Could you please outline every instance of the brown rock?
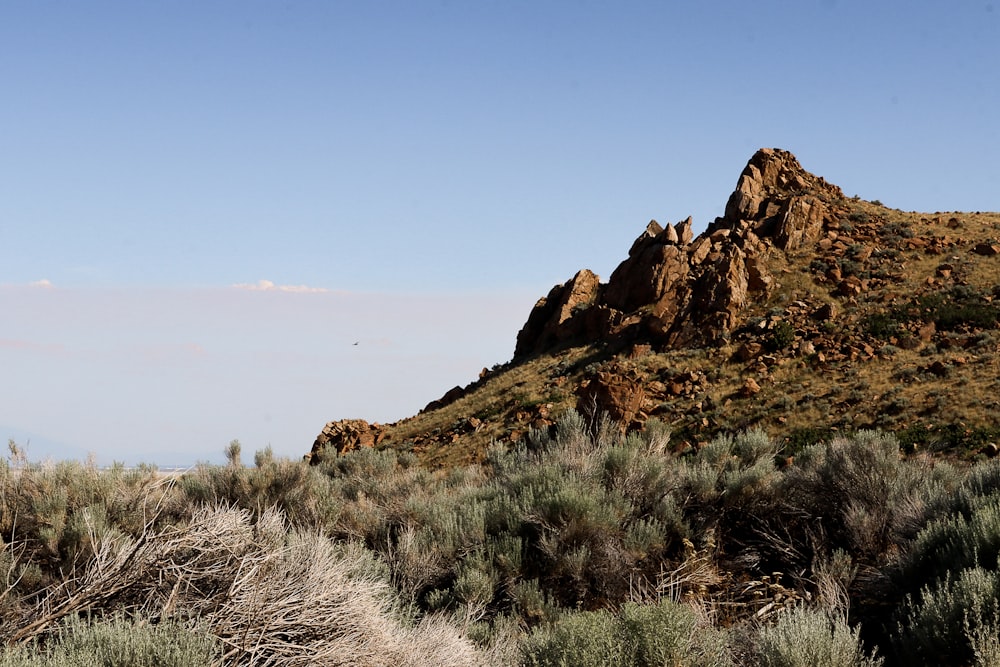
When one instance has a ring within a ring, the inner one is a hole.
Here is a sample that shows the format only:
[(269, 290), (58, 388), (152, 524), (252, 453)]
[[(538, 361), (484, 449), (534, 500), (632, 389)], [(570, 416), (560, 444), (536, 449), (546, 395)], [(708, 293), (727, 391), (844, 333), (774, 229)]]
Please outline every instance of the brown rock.
[(329, 456), (329, 452), (333, 451), (337, 455), (357, 449), (367, 447), (373, 447), (381, 443), (385, 436), (385, 428), (377, 424), (370, 424), (364, 420), (349, 420), (331, 421), (325, 426), (314, 442), (310, 454), (306, 457), (311, 465), (316, 465)]
[[(765, 204), (777, 195), (794, 196), (803, 190), (824, 191), (839, 198), (844, 195), (840, 189), (805, 171), (791, 153), (778, 149), (761, 148), (751, 159), (741, 175), (736, 188), (726, 205), (725, 219), (732, 224), (739, 220), (759, 220), (762, 214), (769, 218), (777, 207), (780, 211), (780, 204), (776, 207), (770, 207)], [(799, 214), (792, 214), (794, 218)]]
[(746, 258), (747, 280), (747, 287), (751, 292), (760, 293), (766, 293), (771, 289), (774, 283), (774, 279), (767, 270), (765, 263), (760, 256), (749, 256)]
[(689, 262), (691, 266), (696, 266), (702, 264), (711, 252), (712, 245), (710, 240), (704, 236), (701, 236), (690, 245), (689, 252)]
[(973, 249), (974, 253), (984, 256), (994, 256), (1000, 253), (1000, 245), (993, 243), (978, 243)]
[(635, 359), (650, 354), (652, 347), (648, 344), (634, 344), (631, 349), (629, 353), (629, 359)]
[(723, 228), (713, 231), (709, 236), (709, 238), (712, 243), (716, 245), (720, 244), (728, 240), (733, 230), (729, 228)]
[(838, 315), (838, 310), (835, 304), (831, 303), (828, 303), (816, 309), (813, 313), (813, 317), (821, 321), (829, 321), (835, 319)]
[(612, 274), (605, 290), (603, 303), (611, 307), (627, 313), (647, 305), (654, 304), (664, 299), (675, 301), (683, 286), (683, 282), (689, 272), (688, 255), (678, 246), (659, 243), (649, 243), (619, 265)]
[(775, 240), (778, 246), (788, 251), (796, 249), (806, 243), (817, 240), (822, 235), (824, 222), (830, 217), (826, 205), (819, 199), (812, 197), (793, 197), (789, 202), (778, 224)]
[(679, 237), (676, 230), (672, 225), (668, 224), (664, 230), (659, 236), (663, 243), (668, 244), (678, 244), (679, 240)]
[(685, 246), (691, 243), (694, 239), (693, 230), (693, 222), (691, 216), (676, 224), (676, 229), (680, 244)]
[(752, 378), (747, 378), (740, 391), (740, 394), (745, 397), (750, 397), (758, 394), (761, 390), (761, 388), (757, 382)]
[(761, 354), (763, 348), (761, 344), (756, 342), (743, 342), (733, 355), (735, 359), (741, 362), (747, 362), (752, 360)]
[[(551, 350), (568, 343), (598, 340), (647, 343), (660, 347), (719, 344), (725, 341), (748, 305), (771, 291), (778, 282), (768, 267), (769, 254), (797, 248), (808, 241), (820, 239), (835, 217), (827, 201), (843, 196), (840, 189), (803, 170), (792, 154), (778, 149), (761, 149), (748, 162), (727, 205), (725, 217), (716, 219), (699, 238), (693, 239), (691, 218), (665, 228), (652, 220), (631, 246), (627, 259), (620, 263), (605, 286), (589, 271), (578, 273), (571, 281), (556, 287), (534, 307), (516, 342), (515, 359)], [(852, 295), (864, 290), (863, 283), (850, 283), (844, 287)], [(842, 276), (836, 276), (835, 284), (842, 283)], [(848, 247), (838, 240), (840, 249)]]
[(632, 257), (638, 253), (651, 242), (655, 240), (663, 231), (663, 228), (655, 219), (650, 221), (644, 231), (633, 243), (627, 256)]
[(628, 427), (640, 412), (645, 395), (643, 384), (640, 380), (620, 373), (602, 371), (589, 380), (584, 382), (577, 391), (578, 398), (577, 411), (586, 415), (605, 414), (612, 420), (621, 425), (623, 429)]
[(445, 393), (442, 397), (427, 404), (421, 412), (421, 413), (428, 412), (447, 406), (464, 396), (466, 392), (464, 388), (460, 386), (456, 386)]
[(921, 341), (926, 343), (931, 341), (936, 333), (936, 323), (932, 321), (922, 326), (918, 330), (918, 336)]
[(597, 302), (600, 290), (599, 276), (585, 269), (578, 272), (568, 283), (554, 287), (547, 296), (537, 302), (524, 326), (518, 334), (514, 357), (521, 357), (546, 350), (588, 333), (600, 333), (595, 331), (588, 331), (588, 324), (592, 321), (585, 316), (585, 311)]

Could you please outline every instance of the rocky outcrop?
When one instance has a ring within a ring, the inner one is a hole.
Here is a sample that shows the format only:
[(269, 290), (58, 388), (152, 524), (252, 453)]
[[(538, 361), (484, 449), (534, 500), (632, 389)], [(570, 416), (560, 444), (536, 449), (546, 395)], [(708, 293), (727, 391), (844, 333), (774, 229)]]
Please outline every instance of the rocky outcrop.
[(534, 349), (548, 349), (578, 337), (591, 333), (596, 329), (591, 322), (594, 318), (587, 311), (598, 302), (601, 289), (599, 277), (590, 271), (585, 269), (580, 271), (567, 283), (553, 287), (549, 294), (538, 301), (517, 338), (517, 348), (522, 354)]
[(728, 201), (724, 216), (715, 220), (699, 238), (693, 238), (691, 218), (665, 227), (652, 220), (633, 244), (626, 259), (614, 270), (606, 286), (590, 271), (582, 271), (569, 282), (556, 287), (536, 304), (517, 340), (515, 359), (550, 351), (566, 344), (597, 341), (643, 342), (661, 348), (718, 344), (741, 323), (742, 314), (751, 301), (772, 291), (777, 282), (768, 269), (768, 256), (774, 252), (789, 252), (819, 239), (834, 216), (834, 208), (843, 197), (840, 189), (803, 170), (792, 153), (777, 149), (760, 149), (749, 161)]
[(689, 268), (687, 253), (678, 244), (678, 234), (671, 224), (664, 230), (655, 221), (651, 221), (646, 230), (634, 243), (629, 254), (629, 259), (621, 263), (612, 274), (605, 292), (603, 304), (624, 312), (629, 312), (657, 302), (672, 291), (672, 286), (680, 283), (686, 278)]
[(304, 457), (312, 466), (321, 462), (326, 455), (341, 454), (361, 448), (372, 448), (379, 444), (385, 436), (385, 428), (376, 423), (371, 424), (364, 420), (356, 419), (343, 420), (328, 422), (314, 442), (310, 453)]

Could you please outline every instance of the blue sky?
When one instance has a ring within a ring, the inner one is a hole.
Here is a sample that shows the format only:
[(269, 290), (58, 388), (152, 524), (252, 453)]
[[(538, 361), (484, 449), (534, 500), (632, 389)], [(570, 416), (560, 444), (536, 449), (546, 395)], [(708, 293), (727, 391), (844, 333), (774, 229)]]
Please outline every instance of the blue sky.
[(908, 210), (1000, 210), (1000, 3), (816, 0), (741, 2), (92, 2), (30, 1), (0, 3), (0, 369), (0, 426), (39, 456), (74, 456), (90, 450), (101, 460), (218, 460), (227, 441), (238, 437), (248, 451), (270, 444), (280, 455), (299, 456), (326, 420), (345, 417), (391, 420), (407, 416), (454, 385), (472, 381), (480, 367), (509, 359), (516, 332), (537, 297), (585, 266), (607, 277), (650, 218), (673, 222), (692, 214), (698, 231), (720, 213), (746, 161), (758, 146), (786, 147), (808, 168), (853, 193)]

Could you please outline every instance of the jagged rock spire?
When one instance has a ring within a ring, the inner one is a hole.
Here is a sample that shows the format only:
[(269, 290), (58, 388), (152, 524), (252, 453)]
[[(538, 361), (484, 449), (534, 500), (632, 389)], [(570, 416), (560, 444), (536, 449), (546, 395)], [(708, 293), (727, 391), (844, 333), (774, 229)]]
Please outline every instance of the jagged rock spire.
[(699, 238), (693, 239), (691, 218), (665, 227), (652, 220), (629, 250), (628, 258), (617, 267), (605, 285), (590, 271), (581, 271), (568, 283), (557, 286), (537, 303), (517, 338), (515, 359), (548, 351), (566, 344), (605, 341), (643, 341), (662, 347), (720, 343), (736, 325), (751, 299), (766, 293), (776, 285), (765, 260), (770, 249), (789, 251), (820, 235), (832, 215), (831, 204), (843, 198), (841, 189), (804, 170), (794, 156), (785, 150), (764, 148), (756, 152), (742, 172), (722, 218), (717, 218)]

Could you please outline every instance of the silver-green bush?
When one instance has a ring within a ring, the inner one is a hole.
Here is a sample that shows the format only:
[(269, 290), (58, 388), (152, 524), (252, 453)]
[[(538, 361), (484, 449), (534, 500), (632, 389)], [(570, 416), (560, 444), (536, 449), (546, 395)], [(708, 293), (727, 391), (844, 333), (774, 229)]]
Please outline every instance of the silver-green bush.
[(996, 642), (989, 643), (988, 637), (996, 638), (1000, 625), (1000, 609), (997, 604), (1000, 593), (1000, 573), (976, 567), (962, 570), (954, 577), (950, 574), (926, 587), (917, 595), (908, 598), (902, 609), (902, 618), (896, 639), (898, 652), (910, 665), (971, 665), (978, 655), (985, 659), (996, 647)]
[(760, 667), (877, 667), (883, 663), (883, 659), (865, 653), (857, 630), (852, 630), (842, 616), (825, 611), (798, 607), (780, 616), (775, 625), (763, 627), (759, 634), (757, 647)]
[(686, 605), (666, 600), (645, 604), (627, 603), (616, 616), (606, 611), (570, 613), (550, 626), (538, 628), (522, 642), (522, 660), (524, 665), (534, 667), (655, 667), (666, 665), (673, 667), (727, 667), (732, 665), (723, 632), (707, 626), (695, 611)]
[(76, 616), (70, 618), (60, 626), (57, 633), (46, 644), (34, 643), (0, 648), (0, 667), (183, 667), (221, 665), (222, 645), (202, 628), (190, 628), (175, 622), (165, 621), (154, 625), (144, 618), (136, 622), (119, 614), (110, 618), (89, 623)]

